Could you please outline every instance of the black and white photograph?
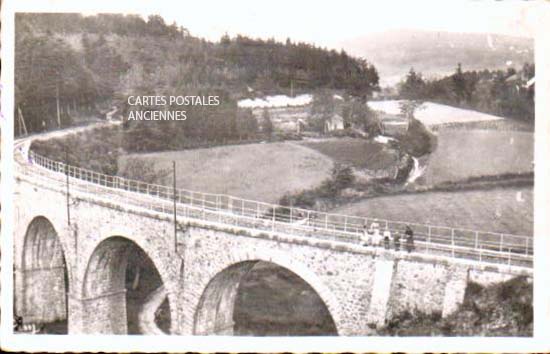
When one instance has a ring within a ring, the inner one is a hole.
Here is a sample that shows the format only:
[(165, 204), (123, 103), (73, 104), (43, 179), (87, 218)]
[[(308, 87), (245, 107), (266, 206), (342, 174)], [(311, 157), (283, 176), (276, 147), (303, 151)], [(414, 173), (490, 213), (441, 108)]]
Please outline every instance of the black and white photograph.
[(2, 295), (9, 297), (12, 338), (67, 338), (80, 335), (118, 335), (126, 340), (149, 336), (234, 337), (381, 338), (446, 337), (533, 339), (536, 312), (534, 288), (549, 280), (535, 277), (535, 250), (544, 236), (536, 226), (537, 166), (535, 103), (540, 78), (535, 54), (538, 2), (457, 1), (445, 2), (292, 2), (270, 3), (206, 1), (111, 7), (87, 6), (13, 11), (12, 88), (2, 81), (2, 93), (14, 101), (2, 113), (13, 147), (1, 151), (10, 172), (1, 176), (11, 184), (10, 221), (2, 213), (2, 238), (10, 238), (9, 250), (3, 242), (2, 257), (10, 252), (9, 288), (2, 284)]

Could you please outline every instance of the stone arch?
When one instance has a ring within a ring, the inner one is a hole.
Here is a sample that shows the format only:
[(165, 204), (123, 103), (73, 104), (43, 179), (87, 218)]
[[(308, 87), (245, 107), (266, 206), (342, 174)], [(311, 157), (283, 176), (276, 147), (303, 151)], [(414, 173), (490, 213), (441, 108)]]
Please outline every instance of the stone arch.
[[(129, 304), (128, 293), (133, 290), (128, 285), (129, 264), (143, 262), (147, 268), (142, 272), (138, 271), (132, 275), (134, 279), (139, 279), (152, 276), (153, 282), (142, 281), (144, 294), (141, 300), (148, 301), (155, 291), (167, 294), (162, 288), (165, 282), (161, 275), (162, 268), (158, 267), (153, 258), (134, 240), (121, 236), (112, 236), (102, 240), (94, 249), (88, 260), (82, 283), (83, 330), (85, 333), (126, 334), (137, 329), (137, 312), (140, 307), (133, 307), (130, 315), (126, 309)], [(170, 330), (169, 323), (166, 331)]]
[(228, 261), (214, 273), (200, 288), (202, 292), (193, 316), (193, 334), (198, 335), (214, 334), (219, 335), (232, 335), (234, 328), (233, 318), (235, 301), (241, 279), (259, 262), (271, 263), (288, 271), (299, 277), (304, 282), (310, 286), (325, 306), (327, 311), (335, 326), (335, 334), (339, 333), (339, 325), (341, 321), (341, 314), (340, 307), (332, 293), (315, 273), (302, 264), (281, 255), (272, 254), (268, 256), (257, 255), (253, 256), (233, 254)]
[[(25, 234), (23, 244), (20, 263), (21, 301), (17, 301), (19, 307), (16, 312), (23, 317), (23, 321), (27, 323), (46, 323), (67, 321), (68, 315), (68, 296), (70, 280), (70, 273), (67, 264), (66, 251), (56, 230), (50, 220), (43, 216), (37, 216), (31, 220)], [(67, 333), (66, 323), (56, 330)]]

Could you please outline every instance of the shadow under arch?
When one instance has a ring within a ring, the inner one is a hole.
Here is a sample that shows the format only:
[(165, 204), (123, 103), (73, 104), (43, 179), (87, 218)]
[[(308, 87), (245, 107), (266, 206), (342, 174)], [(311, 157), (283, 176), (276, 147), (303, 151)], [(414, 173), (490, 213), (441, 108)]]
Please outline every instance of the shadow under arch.
[(82, 286), (83, 319), (84, 317), (83, 332), (91, 334), (165, 334), (170, 332), (170, 306), (159, 271), (153, 260), (134, 240), (121, 236), (112, 236), (101, 241), (94, 250), (88, 262)]
[(21, 300), (16, 302), (15, 314), (22, 317), (23, 323), (41, 324), (44, 328), (41, 333), (47, 333), (64, 334), (68, 333), (67, 319), (68, 315), (68, 304), (69, 274), (66, 261), (64, 248), (58, 234), (50, 220), (43, 216), (37, 216), (29, 223), (25, 235), (21, 257), (21, 273), (20, 277), (21, 285), (14, 288), (21, 289), (20, 294), (15, 293), (15, 297), (21, 296)]
[(268, 335), (272, 336), (339, 335), (334, 318), (326, 304), (322, 294), (318, 292), (315, 285), (310, 283), (291, 269), (272, 261), (246, 260), (231, 265), (220, 271), (209, 281), (200, 298), (198, 307), (194, 315), (194, 326), (193, 330), (195, 335), (253, 335), (257, 336)]

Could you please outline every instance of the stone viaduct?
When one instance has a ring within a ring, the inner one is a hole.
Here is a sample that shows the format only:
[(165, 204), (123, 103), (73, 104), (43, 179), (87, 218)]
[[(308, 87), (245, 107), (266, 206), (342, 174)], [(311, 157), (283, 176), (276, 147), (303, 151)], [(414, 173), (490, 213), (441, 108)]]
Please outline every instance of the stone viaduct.
[[(241, 278), (258, 262), (268, 262), (284, 268), (297, 275), (313, 289), (326, 306), (340, 336), (367, 335), (404, 309), (450, 314), (463, 301), (467, 280), (486, 284), (520, 275), (532, 276), (532, 269), (528, 267), (482, 262), (436, 254), (395, 252), (335, 239), (324, 239), (277, 230), (273, 231), (225, 223), (222, 215), (216, 220), (200, 217), (178, 206), (178, 228), (176, 233), (169, 200), (160, 209), (142, 207), (147, 203), (158, 202), (151, 196), (139, 196), (131, 191), (92, 192), (85, 187), (93, 183), (71, 179), (68, 199), (64, 174), (47, 170), (18, 157), (15, 190), (15, 310), (28, 322), (36, 323), (67, 319), (69, 334), (126, 334), (127, 330), (125, 271), (133, 249), (140, 248), (152, 261), (166, 290), (169, 303), (171, 334), (186, 335), (232, 335), (234, 330), (233, 310)], [(68, 201), (70, 214), (65, 210)]]

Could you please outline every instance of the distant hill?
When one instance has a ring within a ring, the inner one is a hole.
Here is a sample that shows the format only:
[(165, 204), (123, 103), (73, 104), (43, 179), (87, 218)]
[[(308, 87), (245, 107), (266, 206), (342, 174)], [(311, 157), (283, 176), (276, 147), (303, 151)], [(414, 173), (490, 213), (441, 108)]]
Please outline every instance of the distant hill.
[(367, 58), (376, 66), (380, 75), (381, 86), (394, 84), (404, 77), (408, 71), (412, 67), (421, 72), (427, 77), (444, 75), (453, 72), (459, 61), (462, 65), (463, 70), (500, 69), (507, 67), (514, 67), (519, 70), (525, 62), (534, 63), (534, 40), (530, 38), (515, 37), (492, 34), (456, 33), (444, 32), (410, 30), (382, 32), (348, 40), (340, 43), (343, 48), (351, 54)]

